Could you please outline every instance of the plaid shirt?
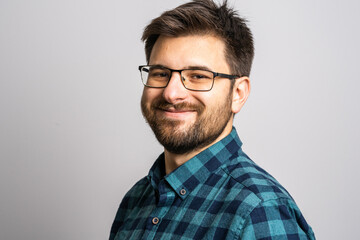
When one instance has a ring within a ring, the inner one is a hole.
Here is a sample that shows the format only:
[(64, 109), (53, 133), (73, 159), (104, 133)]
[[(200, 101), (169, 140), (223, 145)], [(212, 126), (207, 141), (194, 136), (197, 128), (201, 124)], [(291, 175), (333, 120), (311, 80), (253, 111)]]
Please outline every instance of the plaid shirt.
[(234, 128), (228, 136), (197, 155), (176, 169), (171, 173), (165, 176), (164, 155), (160, 155), (150, 170), (148, 175), (135, 184), (125, 196), (120, 205), (111, 229), (110, 240), (137, 239), (222, 239), (315, 239), (312, 229), (307, 223), (289, 193), (270, 175), (254, 163), (241, 149), (242, 144)]

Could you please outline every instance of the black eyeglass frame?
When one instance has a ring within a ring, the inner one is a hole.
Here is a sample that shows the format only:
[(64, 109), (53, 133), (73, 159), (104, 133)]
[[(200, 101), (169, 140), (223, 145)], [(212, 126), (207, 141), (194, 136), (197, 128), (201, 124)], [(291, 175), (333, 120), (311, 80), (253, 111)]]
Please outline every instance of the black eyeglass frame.
[[(226, 78), (230, 80), (234, 80), (234, 79), (242, 77), (243, 76), (235, 75), (231, 75), (222, 73), (214, 72), (210, 70), (204, 69), (183, 69), (179, 70), (171, 69), (170, 68), (159, 65), (140, 65), (138, 68), (140, 72), (142, 79), (142, 75), (141, 73), (143, 68), (146, 67), (160, 67), (158, 68), (166, 69), (170, 71), (170, 75), (169, 80), (168, 80), (166, 85), (162, 87), (156, 87), (150, 86), (145, 84), (143, 78), (142, 81), (143, 85), (147, 87), (154, 88), (166, 88), (172, 76), (173, 72), (177, 72), (179, 73), (181, 77), (181, 81), (183, 85), (186, 89), (191, 91), (206, 92), (211, 91), (213, 87), (215, 81), (215, 77), (219, 77)], [(213, 74), (212, 84), (210, 89), (206, 90), (200, 90), (188, 88), (185, 85), (182, 78), (183, 78), (181, 73), (185, 70), (198, 70), (205, 71), (209, 72)]]

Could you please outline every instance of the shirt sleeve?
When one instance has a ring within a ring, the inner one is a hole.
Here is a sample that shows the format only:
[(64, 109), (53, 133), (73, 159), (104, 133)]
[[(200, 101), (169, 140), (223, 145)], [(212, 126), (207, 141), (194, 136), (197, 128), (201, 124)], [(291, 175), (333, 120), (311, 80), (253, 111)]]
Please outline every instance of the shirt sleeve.
[(315, 239), (312, 229), (306, 222), (300, 211), (295, 204), (285, 198), (284, 200), (270, 200), (265, 202), (261, 202), (249, 215), (245, 222), (245, 226), (241, 229), (240, 234), (238, 239), (245, 239), (249, 240), (256, 239), (291, 239), (296, 240), (301, 239), (308, 239), (312, 240)]

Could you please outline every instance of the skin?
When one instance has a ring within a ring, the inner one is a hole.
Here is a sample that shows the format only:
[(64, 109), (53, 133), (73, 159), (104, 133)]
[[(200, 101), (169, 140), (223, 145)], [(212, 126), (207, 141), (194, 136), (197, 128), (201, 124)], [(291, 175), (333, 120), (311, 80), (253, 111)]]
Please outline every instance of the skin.
[[(202, 115), (210, 116), (220, 109), (228, 109), (231, 115), (229, 119), (225, 124), (225, 128), (215, 140), (205, 146), (181, 154), (177, 154), (164, 149), (165, 157), (165, 166), (166, 174), (168, 174), (181, 165), (205, 149), (219, 141), (228, 135), (232, 129), (234, 114), (239, 112), (249, 96), (250, 90), (250, 81), (248, 77), (243, 77), (236, 79), (232, 90), (230, 90), (231, 84), (229, 79), (217, 77), (212, 90), (208, 92), (198, 92), (186, 90), (181, 81), (179, 73), (173, 73), (167, 88), (152, 88), (144, 87), (142, 98), (142, 106), (150, 111), (152, 103), (160, 98), (171, 104), (178, 104), (182, 103), (198, 105), (203, 107)], [(217, 72), (231, 74), (230, 68), (225, 59), (224, 51), (225, 47), (223, 40), (217, 37), (210, 35), (187, 35), (189, 36), (171, 37), (160, 36), (154, 46), (150, 58), (149, 65), (159, 64), (172, 69), (184, 69), (189, 67), (200, 66), (205, 67), (212, 71)], [(167, 109), (158, 109), (154, 110), (157, 118), (161, 118), (176, 122), (176, 128), (174, 129), (174, 134), (186, 131), (201, 117), (198, 112), (190, 109), (183, 109), (177, 110), (171, 107)]]

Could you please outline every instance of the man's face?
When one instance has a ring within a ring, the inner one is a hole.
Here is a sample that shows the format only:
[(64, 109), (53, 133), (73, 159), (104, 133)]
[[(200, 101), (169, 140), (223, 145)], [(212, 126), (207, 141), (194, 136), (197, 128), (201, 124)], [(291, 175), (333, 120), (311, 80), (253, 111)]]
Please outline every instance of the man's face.
[[(152, 88), (144, 87), (141, 103), (142, 112), (147, 121), (154, 132), (159, 142), (164, 146), (167, 151), (178, 154), (187, 153), (191, 151), (205, 147), (215, 141), (221, 136), (230, 132), (232, 127), (232, 112), (231, 108), (232, 100), (231, 80), (217, 77), (212, 90), (208, 92), (196, 92), (185, 89), (181, 81), (179, 73), (174, 72), (166, 88)], [(225, 46), (221, 39), (209, 35), (192, 35), (180, 37), (166, 37), (160, 36), (154, 46), (150, 58), (149, 65), (160, 65), (176, 70), (200, 67), (209, 69), (211, 71), (230, 74), (230, 69), (225, 60), (224, 50)]]

